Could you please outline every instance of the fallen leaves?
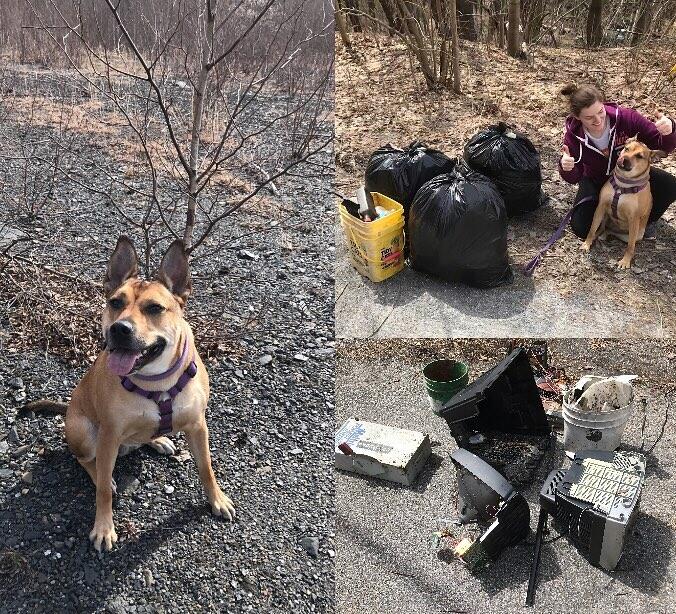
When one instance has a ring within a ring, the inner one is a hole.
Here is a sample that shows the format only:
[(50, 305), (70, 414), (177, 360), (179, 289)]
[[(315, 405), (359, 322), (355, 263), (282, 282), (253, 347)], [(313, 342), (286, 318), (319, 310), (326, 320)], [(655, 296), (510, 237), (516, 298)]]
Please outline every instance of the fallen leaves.
[[(657, 95), (645, 84), (657, 79), (667, 63), (668, 49), (656, 48), (650, 58), (639, 58), (637, 69), (645, 76), (640, 83), (626, 83), (624, 71), (617, 68), (626, 64), (626, 49), (604, 49), (603, 54), (588, 54), (583, 49), (538, 47), (532, 66), (509, 57), (504, 51), (464, 41), (461, 48), (463, 95), (427, 91), (420, 73), (412, 74), (402, 45), (392, 39), (370, 35), (368, 39), (355, 35), (352, 41), (361, 60), (357, 62), (337, 42), (336, 85), (336, 127), (338, 138), (336, 161), (336, 185), (339, 192), (350, 194), (362, 183), (365, 164), (371, 152), (386, 142), (402, 146), (417, 138), (453, 157), (461, 155), (468, 139), (485, 126), (503, 120), (527, 134), (541, 154), (545, 192), (553, 198), (551, 203), (532, 215), (510, 219), (509, 255), (515, 267), (526, 263), (547, 240), (572, 204), (576, 189), (559, 177), (557, 166), (567, 108), (558, 90), (569, 80), (582, 82), (591, 75), (602, 80), (608, 98), (650, 115), (656, 106), (676, 110), (676, 92), (667, 88)], [(588, 299), (609, 297), (635, 313), (652, 314), (663, 319), (666, 334), (676, 326), (676, 304), (675, 293), (676, 211), (673, 207), (662, 217), (668, 228), (660, 224), (657, 241), (644, 241), (639, 245), (634, 269), (619, 275), (615, 268), (624, 247), (618, 240), (595, 246), (588, 258), (578, 253), (579, 239), (568, 231), (547, 254), (535, 273), (535, 284), (546, 283), (562, 297)], [(659, 166), (676, 175), (676, 156), (670, 156)], [(662, 315), (656, 313), (655, 300), (660, 300)]]

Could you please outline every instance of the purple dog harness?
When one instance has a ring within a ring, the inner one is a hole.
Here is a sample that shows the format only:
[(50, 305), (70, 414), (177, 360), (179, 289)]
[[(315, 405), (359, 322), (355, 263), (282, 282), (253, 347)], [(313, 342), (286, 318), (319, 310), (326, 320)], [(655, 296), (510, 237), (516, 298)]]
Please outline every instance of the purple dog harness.
[(615, 219), (619, 219), (617, 209), (620, 196), (624, 194), (636, 194), (645, 188), (648, 184), (648, 180), (631, 180), (625, 179), (623, 182), (633, 187), (621, 187), (617, 182), (614, 173), (609, 180), (614, 190), (613, 200), (611, 205), (612, 209), (612, 214)]
[[(187, 367), (173, 387), (166, 391), (147, 391), (134, 384), (128, 376), (120, 376), (122, 386), (129, 392), (133, 392), (143, 397), (154, 401), (158, 406), (160, 417), (159, 427), (153, 439), (172, 431), (173, 400), (185, 387), (188, 383), (197, 374), (197, 367), (195, 361), (191, 360)], [(159, 381), (176, 372), (186, 357), (188, 345), (186, 341), (181, 355), (171, 368), (163, 373), (149, 376), (138, 374), (133, 376), (138, 379), (148, 381)], [(160, 401), (159, 399), (166, 392), (170, 398)]]
[[(522, 272), (527, 276), (531, 276), (536, 268), (540, 263), (545, 254), (564, 233), (565, 229), (569, 222), (576, 207), (585, 202), (591, 201), (595, 197), (589, 196), (579, 201), (566, 213), (559, 226), (536, 256), (525, 265)], [(639, 192), (645, 188), (649, 183), (649, 179), (643, 180), (623, 180), (623, 182), (632, 186), (625, 188), (618, 185), (613, 172), (609, 179), (614, 191), (613, 199), (611, 205), (613, 218), (618, 219), (618, 213), (617, 209), (619, 201), (620, 195), (630, 193), (634, 194)]]

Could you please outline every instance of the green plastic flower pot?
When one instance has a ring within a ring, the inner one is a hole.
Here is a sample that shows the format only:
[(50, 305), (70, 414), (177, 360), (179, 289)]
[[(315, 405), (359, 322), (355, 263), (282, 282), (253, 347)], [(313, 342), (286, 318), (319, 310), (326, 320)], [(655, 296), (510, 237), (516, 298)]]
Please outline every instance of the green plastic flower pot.
[(424, 367), (423, 373), (430, 405), (434, 413), (438, 414), (441, 409), (446, 402), (467, 385), (468, 381), (468, 367), (465, 363), (458, 361), (449, 359), (435, 360)]

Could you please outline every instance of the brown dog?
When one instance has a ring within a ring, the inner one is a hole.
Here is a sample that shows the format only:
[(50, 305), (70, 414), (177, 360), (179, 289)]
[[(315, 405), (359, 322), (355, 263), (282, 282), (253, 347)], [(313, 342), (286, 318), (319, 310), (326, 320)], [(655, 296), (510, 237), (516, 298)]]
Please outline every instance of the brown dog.
[(598, 203), (588, 235), (580, 248), (588, 252), (597, 236), (608, 230), (616, 234), (628, 235), (627, 247), (623, 257), (618, 263), (618, 267), (622, 269), (630, 268), (635, 252), (635, 243), (643, 238), (645, 230), (652, 207), (652, 198), (649, 180), (650, 163), (666, 156), (665, 152), (658, 150), (651, 150), (633, 137), (626, 141), (625, 147), (619, 157), (613, 174), (601, 190)]
[[(233, 520), (234, 504), (219, 488), (212, 471), (205, 414), (209, 393), (208, 374), (195, 348), (192, 331), (183, 317), (183, 310), (192, 287), (187, 258), (182, 241), (174, 241), (168, 249), (153, 282), (138, 279), (137, 255), (130, 239), (121, 236), (109, 261), (104, 287), (108, 302), (102, 318), (102, 326), (106, 347), (75, 389), (66, 413), (65, 426), (67, 444), (96, 486), (96, 514), (94, 526), (89, 536), (96, 549), (110, 549), (117, 540), (112, 513), (112, 495), (116, 488), (112, 475), (117, 456), (146, 443), (165, 455), (176, 451), (166, 435), (172, 432), (184, 431), (213, 513)], [(40, 401), (29, 405), (26, 409), (60, 409), (59, 404)]]

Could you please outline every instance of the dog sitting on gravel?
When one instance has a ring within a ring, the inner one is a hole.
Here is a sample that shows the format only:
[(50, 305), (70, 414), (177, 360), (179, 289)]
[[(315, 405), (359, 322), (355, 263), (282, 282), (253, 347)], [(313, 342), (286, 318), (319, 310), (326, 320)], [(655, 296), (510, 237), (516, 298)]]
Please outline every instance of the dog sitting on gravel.
[(166, 435), (183, 430), (196, 463), (201, 481), (214, 514), (234, 519), (234, 505), (217, 484), (211, 465), (205, 412), (209, 395), (208, 374), (195, 348), (192, 331), (183, 316), (183, 310), (192, 288), (186, 253), (182, 241), (174, 241), (169, 247), (153, 280), (145, 281), (138, 278), (137, 255), (131, 240), (121, 236), (108, 264), (104, 285), (107, 305), (103, 313), (102, 326), (106, 346), (75, 389), (68, 405), (42, 400), (26, 405), (26, 410), (65, 413), (65, 433), (68, 446), (91, 478), (96, 488), (96, 513), (94, 526), (89, 536), (97, 550), (110, 550), (117, 539), (113, 521), (112, 496), (116, 489), (112, 475), (117, 456), (146, 444), (163, 454), (173, 454), (176, 448)]
[(619, 157), (614, 171), (601, 190), (598, 203), (588, 235), (580, 248), (588, 252), (597, 237), (607, 231), (627, 241), (627, 247), (622, 259), (618, 263), (618, 268), (629, 269), (635, 253), (636, 242), (642, 240), (652, 208), (652, 197), (649, 178), (650, 164), (667, 155), (664, 151), (652, 150), (635, 138), (629, 138), (626, 142), (623, 150)]

